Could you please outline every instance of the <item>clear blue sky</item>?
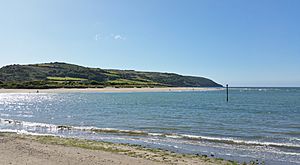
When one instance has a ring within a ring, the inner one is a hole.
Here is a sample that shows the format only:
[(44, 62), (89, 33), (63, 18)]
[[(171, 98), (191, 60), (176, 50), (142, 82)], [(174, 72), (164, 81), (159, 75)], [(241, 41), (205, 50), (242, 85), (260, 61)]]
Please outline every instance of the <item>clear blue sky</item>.
[(171, 72), (189, 75), (204, 76), (223, 84), (228, 83), (232, 86), (300, 86), (300, 0), (294, 0), (145, 0), (47, 0), (0, 0), (0, 66), (16, 63), (22, 64), (61, 61), (73, 63), (92, 67)]

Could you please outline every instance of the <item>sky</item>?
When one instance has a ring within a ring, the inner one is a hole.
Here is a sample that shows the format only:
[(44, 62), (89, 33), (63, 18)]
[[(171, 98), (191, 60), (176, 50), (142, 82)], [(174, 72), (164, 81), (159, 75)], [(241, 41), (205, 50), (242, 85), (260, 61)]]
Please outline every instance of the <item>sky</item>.
[(300, 86), (300, 0), (294, 0), (144, 0), (10, 0), (0, 0), (0, 66), (12, 64), (26, 64), (52, 62), (65, 62), (92, 67), (120, 69), (131, 69), (145, 71), (156, 71), (177, 73), (181, 74), (206, 77), (224, 85), (237, 86)]

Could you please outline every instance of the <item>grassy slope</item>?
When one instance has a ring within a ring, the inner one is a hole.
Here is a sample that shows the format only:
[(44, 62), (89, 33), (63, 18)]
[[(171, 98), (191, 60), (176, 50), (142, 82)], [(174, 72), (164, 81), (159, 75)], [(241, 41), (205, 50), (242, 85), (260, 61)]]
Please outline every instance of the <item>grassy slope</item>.
[(88, 79), (79, 78), (67, 77), (47, 77), (48, 80), (55, 81), (84, 81)]
[(160, 86), (183, 87), (218, 87), (220, 85), (208, 79), (201, 77), (184, 76), (176, 74), (170, 73), (148, 72), (142, 72), (130, 70), (108, 70), (97, 68), (89, 68), (71, 64), (61, 63), (48, 63), (44, 64), (24, 65), (13, 65), (2, 67), (0, 70), (0, 85), (2, 82), (2, 87), (19, 88), (28, 88), (41, 87), (45, 88), (60, 87), (102, 87), (107, 86), (130, 87), (143, 87)]

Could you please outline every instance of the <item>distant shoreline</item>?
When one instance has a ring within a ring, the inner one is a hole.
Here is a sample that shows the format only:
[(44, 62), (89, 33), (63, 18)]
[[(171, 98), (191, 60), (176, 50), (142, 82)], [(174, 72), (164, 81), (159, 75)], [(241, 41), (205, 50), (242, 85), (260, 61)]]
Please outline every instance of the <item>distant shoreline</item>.
[(0, 89), (0, 93), (93, 93), (98, 92), (102, 93), (103, 92), (107, 93), (114, 92), (112, 93), (132, 92), (177, 92), (196, 91), (213, 91), (222, 90), (225, 88), (217, 87), (176, 87), (148, 88), (112, 88), (106, 87), (108, 88), (67, 88), (47, 89)]

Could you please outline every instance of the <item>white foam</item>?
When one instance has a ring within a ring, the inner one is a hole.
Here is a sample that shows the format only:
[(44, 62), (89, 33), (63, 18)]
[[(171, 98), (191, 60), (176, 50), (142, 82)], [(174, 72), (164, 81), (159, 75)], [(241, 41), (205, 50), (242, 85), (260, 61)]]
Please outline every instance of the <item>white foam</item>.
[(148, 135), (153, 136), (163, 136), (163, 134), (159, 133), (148, 133)]
[(0, 129), (0, 132), (3, 133), (17, 133), (18, 130), (6, 129)]
[(171, 138), (180, 139), (182, 137), (179, 135), (174, 135), (176, 134), (172, 135), (171, 134), (169, 135), (165, 135), (166, 137)]
[[(221, 138), (217, 137), (201, 136), (196, 135), (180, 134), (169, 134), (155, 133), (150, 133), (138, 130), (126, 130), (111, 128), (101, 128), (89, 126), (77, 126), (71, 127), (73, 126), (68, 127), (67, 125), (68, 129), (84, 131), (101, 132), (101, 131), (111, 133), (110, 131), (114, 131), (117, 133), (125, 133), (131, 134), (129, 133), (137, 134), (153, 136), (158, 136), (170, 138), (175, 139), (183, 139), (188, 138), (186, 139), (205, 140), (219, 142), (231, 143), (238, 144), (255, 145), (266, 146), (283, 147), (300, 148), (300, 144), (286, 143), (267, 142), (255, 141), (249, 141), (237, 139), (229, 138)], [(0, 118), (0, 122), (6, 124), (12, 124), (19, 125), (23, 126), (27, 128), (43, 128), (51, 130), (49, 131), (51, 132), (61, 130), (58, 125), (42, 123), (29, 122), (23, 121), (4, 119)], [(32, 134), (34, 133), (29, 133)]]
[(6, 129), (0, 129), (0, 132), (3, 133), (12, 133), (23, 134), (28, 135), (43, 136), (55, 136), (57, 135), (49, 134), (45, 134), (37, 133), (29, 132), (25, 130), (20, 130)]
[(166, 136), (172, 138), (172, 137), (176, 138), (180, 137), (187, 138), (203, 140), (221, 141), (225, 141), (233, 143), (242, 144), (257, 145), (268, 146), (285, 147), (293, 147), (300, 148), (300, 145), (289, 143), (281, 143), (269, 142), (251, 141), (241, 140), (230, 138), (219, 138), (215, 137), (201, 136), (194, 135), (180, 134), (182, 135), (178, 135)]

